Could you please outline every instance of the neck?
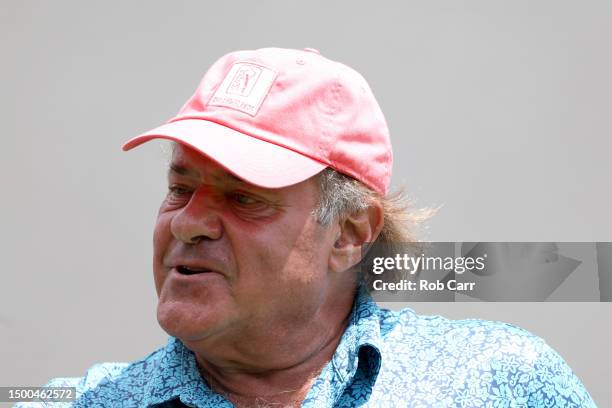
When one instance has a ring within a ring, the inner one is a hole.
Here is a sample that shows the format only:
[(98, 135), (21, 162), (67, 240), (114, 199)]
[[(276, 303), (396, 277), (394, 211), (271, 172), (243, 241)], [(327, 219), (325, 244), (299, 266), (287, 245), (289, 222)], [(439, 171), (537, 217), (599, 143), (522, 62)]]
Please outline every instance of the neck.
[[(195, 352), (196, 358), (201, 375), (215, 392), (223, 395), (237, 407), (257, 407), (278, 406), (287, 407), (300, 406), (320, 372), (331, 359), (347, 326), (354, 297), (350, 296), (339, 311), (338, 304), (331, 314), (337, 316), (337, 320), (332, 324), (322, 324), (326, 321), (324, 313), (313, 320), (313, 326), (283, 336), (283, 343), (275, 343), (275, 347), (257, 347), (257, 351), (261, 353), (261, 365), (251, 364), (243, 365), (234, 360), (229, 361), (207, 358), (206, 353)], [(270, 368), (267, 363), (276, 360), (279, 354), (286, 355), (290, 353), (295, 357), (290, 360), (284, 359), (286, 365)], [(241, 339), (243, 344), (248, 344), (249, 340)]]

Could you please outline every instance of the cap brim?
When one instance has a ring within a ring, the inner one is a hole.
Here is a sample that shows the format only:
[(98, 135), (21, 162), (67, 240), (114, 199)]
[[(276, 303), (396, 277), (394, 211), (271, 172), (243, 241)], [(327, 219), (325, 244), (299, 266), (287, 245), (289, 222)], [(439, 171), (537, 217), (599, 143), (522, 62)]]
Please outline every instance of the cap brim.
[(209, 157), (218, 163), (229, 172), (246, 181), (260, 187), (269, 188), (279, 188), (289, 186), (308, 179), (323, 170), (327, 165), (284, 147), (247, 135), (225, 126), (211, 121), (199, 119), (184, 119), (168, 123), (131, 139), (122, 146), (123, 151), (129, 150), (153, 139), (165, 139), (184, 144)]

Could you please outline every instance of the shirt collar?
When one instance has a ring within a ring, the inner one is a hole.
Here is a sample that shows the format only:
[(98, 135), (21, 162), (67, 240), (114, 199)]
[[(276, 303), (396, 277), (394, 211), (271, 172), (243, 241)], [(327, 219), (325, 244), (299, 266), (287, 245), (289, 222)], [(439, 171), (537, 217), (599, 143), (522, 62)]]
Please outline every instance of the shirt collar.
[(357, 291), (348, 325), (330, 362), (324, 369), (315, 382), (304, 402), (303, 406), (307, 407), (314, 406), (332, 406), (341, 396), (345, 390), (354, 380), (359, 369), (360, 380), (372, 387), (376, 381), (381, 366), (384, 349), (380, 330), (379, 309), (362, 284)]
[[(376, 304), (363, 286), (360, 286), (356, 295), (352, 311), (347, 328), (344, 333), (332, 359), (332, 363), (337, 375), (343, 379), (349, 379), (353, 377), (360, 363), (359, 358), (360, 352), (362, 348), (371, 348), (375, 357), (378, 361), (374, 366), (380, 366), (381, 353), (382, 349), (382, 341), (380, 332), (379, 309)], [(377, 376), (378, 369), (370, 374)]]
[(178, 398), (186, 404), (196, 407), (216, 407), (231, 406), (225, 398), (211, 390), (202, 379), (198, 369), (194, 354), (184, 346), (182, 342), (174, 337), (170, 337), (160, 356), (158, 369), (154, 370), (152, 377), (145, 386), (144, 406), (152, 406)]

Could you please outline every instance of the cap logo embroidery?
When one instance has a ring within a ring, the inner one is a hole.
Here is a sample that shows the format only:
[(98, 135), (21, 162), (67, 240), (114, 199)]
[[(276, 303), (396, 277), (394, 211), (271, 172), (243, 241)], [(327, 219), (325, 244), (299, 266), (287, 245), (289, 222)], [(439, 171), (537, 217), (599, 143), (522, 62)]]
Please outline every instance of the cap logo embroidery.
[(254, 85), (258, 78), (261, 73), (261, 68), (254, 66), (250, 65), (246, 65), (240, 67), (236, 73), (228, 88), (227, 93), (232, 94), (244, 96), (248, 96), (252, 90)]
[(227, 107), (255, 116), (268, 93), (276, 77), (277, 73), (269, 68), (251, 63), (238, 62), (233, 65), (212, 97), (208, 105), (214, 106)]

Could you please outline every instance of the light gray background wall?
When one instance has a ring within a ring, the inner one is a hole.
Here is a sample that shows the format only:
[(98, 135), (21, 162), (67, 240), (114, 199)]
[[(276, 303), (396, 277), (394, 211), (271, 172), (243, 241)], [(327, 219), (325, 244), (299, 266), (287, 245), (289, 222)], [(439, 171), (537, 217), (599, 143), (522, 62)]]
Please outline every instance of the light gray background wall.
[[(165, 337), (154, 319), (155, 297), (150, 267), (151, 235), (157, 207), (164, 193), (163, 153), (155, 142), (127, 154), (118, 149), (124, 140), (171, 117), (194, 89), (206, 69), (217, 58), (230, 50), (268, 46), (319, 48), (323, 54), (353, 66), (367, 77), (388, 119), (395, 149), (394, 186), (406, 185), (419, 206), (443, 206), (423, 237), (430, 240), (571, 241), (612, 241), (611, 135), (612, 5), (605, 1), (442, 1), (362, 2), (354, 1), (162, 2), (3, 1), (0, 11), (1, 202), (0, 207), (2, 266), (0, 292), (0, 385), (38, 385), (55, 376), (79, 376), (95, 362), (136, 360), (164, 343)], [(458, 317), (478, 317), (513, 322), (545, 338), (572, 366), (601, 407), (611, 406), (610, 303), (461, 304), (411, 304), (416, 311)]]

